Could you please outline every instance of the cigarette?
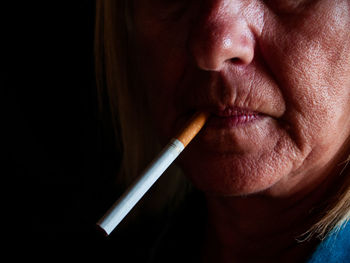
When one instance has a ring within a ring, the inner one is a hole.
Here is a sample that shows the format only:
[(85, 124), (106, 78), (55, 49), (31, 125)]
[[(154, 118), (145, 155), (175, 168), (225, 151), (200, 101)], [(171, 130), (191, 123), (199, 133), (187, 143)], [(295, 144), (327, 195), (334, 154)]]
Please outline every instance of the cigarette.
[(210, 115), (205, 112), (197, 112), (189, 121), (178, 135), (170, 141), (137, 179), (113, 205), (101, 219), (96, 224), (104, 231), (106, 235), (109, 235), (150, 188), (159, 178), (163, 173), (174, 161), (183, 150), (198, 133), (204, 125)]

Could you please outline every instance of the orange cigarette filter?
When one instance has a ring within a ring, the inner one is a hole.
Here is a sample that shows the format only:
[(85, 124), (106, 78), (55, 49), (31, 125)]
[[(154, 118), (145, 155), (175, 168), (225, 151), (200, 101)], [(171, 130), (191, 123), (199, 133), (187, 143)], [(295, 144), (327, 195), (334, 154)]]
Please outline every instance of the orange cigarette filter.
[(205, 124), (209, 116), (209, 113), (205, 112), (198, 112), (190, 119), (185, 127), (175, 138), (177, 139), (186, 147), (190, 141), (194, 138)]

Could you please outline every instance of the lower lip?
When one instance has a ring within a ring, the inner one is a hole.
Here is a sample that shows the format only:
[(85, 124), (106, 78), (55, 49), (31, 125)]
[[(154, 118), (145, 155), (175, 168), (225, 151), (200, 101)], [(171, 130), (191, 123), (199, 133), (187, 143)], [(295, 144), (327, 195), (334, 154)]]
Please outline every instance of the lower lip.
[(260, 119), (262, 116), (258, 114), (244, 114), (240, 115), (236, 115), (224, 117), (220, 116), (211, 116), (207, 122), (207, 126), (219, 128), (230, 128), (244, 126), (252, 123)]

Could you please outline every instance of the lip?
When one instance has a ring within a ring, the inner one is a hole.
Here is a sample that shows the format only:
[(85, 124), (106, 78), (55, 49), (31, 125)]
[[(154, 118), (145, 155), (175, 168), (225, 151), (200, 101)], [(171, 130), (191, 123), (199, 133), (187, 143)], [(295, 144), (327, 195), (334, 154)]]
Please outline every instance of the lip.
[(211, 116), (207, 123), (207, 127), (227, 128), (231, 128), (241, 126), (243, 126), (254, 122), (261, 118), (261, 116), (252, 114), (253, 115), (239, 115), (227, 117)]
[(258, 115), (259, 113), (259, 112), (248, 109), (237, 107), (227, 107), (223, 110), (216, 110), (211, 113), (215, 116), (222, 117), (231, 117), (242, 116), (246, 115), (249, 116), (254, 115)]
[(218, 129), (229, 130), (240, 127), (244, 127), (249, 125), (257, 121), (262, 119), (267, 116), (266, 114), (261, 112), (249, 109), (232, 106), (228, 106), (224, 108), (218, 107), (197, 107), (192, 109), (181, 115), (176, 123), (176, 130), (180, 130), (185, 124), (191, 118), (195, 112), (200, 111), (205, 111), (209, 113), (209, 117), (205, 125), (202, 133), (209, 128)]
[(253, 110), (235, 107), (228, 107), (223, 110), (219, 110), (212, 112), (212, 114), (209, 119), (207, 123), (207, 126), (211, 127), (222, 128), (231, 128), (235, 127), (242, 126), (252, 123), (258, 120), (262, 117), (262, 114), (258, 112)]
[[(197, 150), (204, 151), (208, 154), (232, 154), (255, 151), (257, 148), (256, 144), (260, 142), (264, 142), (266, 138), (271, 131), (271, 127), (275, 127), (272, 120), (271, 116), (265, 113), (251, 109), (227, 106), (229, 107), (206, 108), (196, 108), (195, 112), (198, 111), (207, 111), (210, 115), (205, 125), (193, 142), (191, 147), (197, 148)], [(181, 123), (184, 119), (183, 117)]]

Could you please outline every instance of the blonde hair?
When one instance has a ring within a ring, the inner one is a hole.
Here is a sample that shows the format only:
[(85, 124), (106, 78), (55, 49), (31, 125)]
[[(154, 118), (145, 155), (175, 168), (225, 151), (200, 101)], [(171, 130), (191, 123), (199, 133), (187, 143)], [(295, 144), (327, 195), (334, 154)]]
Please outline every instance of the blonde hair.
[(350, 218), (350, 178), (348, 169), (348, 165), (350, 161), (350, 155), (343, 164), (345, 165), (341, 172), (339, 176), (345, 177), (342, 185), (331, 198), (327, 206), (323, 211), (325, 211), (320, 216), (320, 218), (311, 228), (305, 235), (305, 239), (309, 239), (311, 237), (315, 235), (320, 239), (323, 239), (331, 230), (338, 231), (344, 227), (348, 222)]
[[(151, 121), (144, 112), (147, 107), (146, 102), (142, 100), (140, 95), (136, 96), (133, 82), (128, 74), (132, 69), (130, 62), (131, 53), (128, 32), (129, 11), (126, 0), (97, 0), (96, 5), (95, 51), (96, 63), (96, 71), (100, 93), (107, 92), (112, 112), (112, 119), (117, 136), (120, 140), (123, 153), (121, 171), (117, 179), (117, 183), (126, 186), (132, 181), (159, 150), (159, 143), (153, 135)], [(153, 190), (152, 197), (144, 198), (142, 208), (135, 214), (157, 214), (170, 207), (176, 208), (183, 198), (190, 186), (178, 168), (174, 167), (167, 172), (172, 176), (163, 175), (161, 180)], [(342, 187), (334, 194), (324, 213), (308, 232), (308, 236), (317, 236), (322, 239), (331, 229), (338, 229), (350, 219), (350, 178), (347, 171), (341, 174), (344, 178)], [(143, 89), (137, 89), (138, 94)], [(347, 161), (350, 161), (350, 156)]]
[[(133, 181), (160, 150), (160, 145), (152, 129), (152, 122), (146, 113), (147, 103), (140, 94), (144, 90), (135, 86), (134, 82), (127, 73), (134, 70), (130, 64), (131, 56), (127, 24), (129, 14), (127, 1), (103, 0), (97, 0), (96, 5), (95, 48), (95, 57), (97, 84), (100, 94), (106, 92), (109, 100), (113, 124), (117, 139), (122, 143), (117, 145), (122, 153), (121, 169), (116, 179), (116, 183), (124, 189)], [(184, 196), (191, 188), (187, 180), (177, 166), (173, 164), (151, 189), (152, 194), (148, 194), (140, 201), (141, 205), (137, 206), (130, 215), (128, 221), (132, 222), (136, 217), (149, 216), (160, 216), (166, 208), (168, 213), (176, 209)]]

